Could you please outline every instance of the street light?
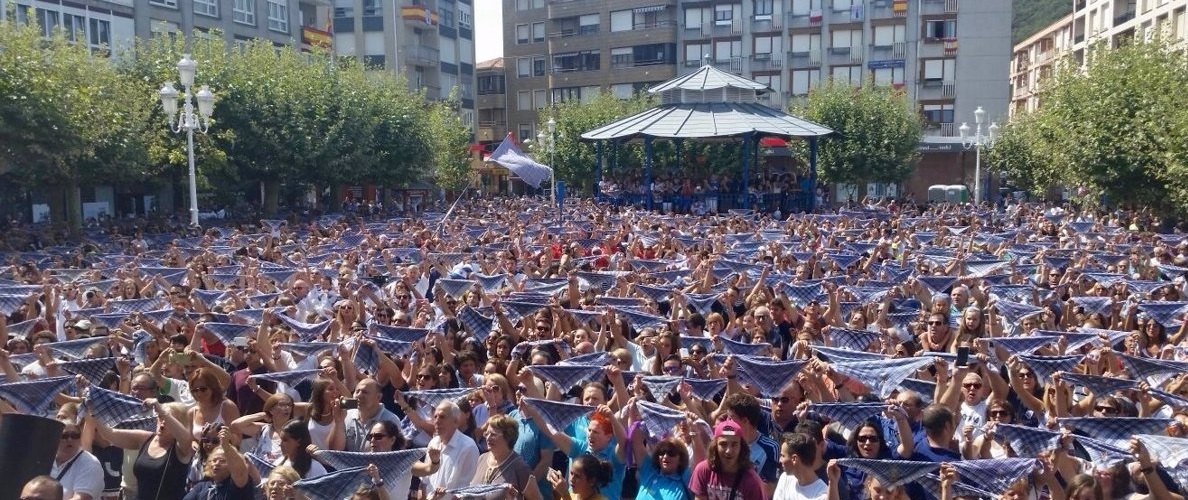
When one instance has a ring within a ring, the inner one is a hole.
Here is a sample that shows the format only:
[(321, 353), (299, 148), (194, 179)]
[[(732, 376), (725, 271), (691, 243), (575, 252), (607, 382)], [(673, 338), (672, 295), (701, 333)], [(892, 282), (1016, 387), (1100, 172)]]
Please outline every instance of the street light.
[(554, 205), (557, 203), (556, 197), (557, 191), (555, 176), (555, 171), (556, 167), (555, 160), (556, 135), (557, 123), (552, 116), (546, 124), (550, 135), (548, 143), (548, 149), (550, 157), (550, 174), (551, 194), (552, 194), (551, 201)]
[[(187, 138), (190, 226), (199, 225), (196, 186), (196, 177), (193, 135), (195, 130), (206, 133), (209, 127), (214, 105), (214, 95), (205, 84), (196, 94), (191, 91), (197, 71), (197, 63), (187, 53), (177, 65), (179, 79), (185, 94), (181, 94), (183, 105), (181, 111), (177, 110), (179, 93), (172, 82), (166, 82), (159, 92), (163, 109), (170, 121), (170, 128), (174, 133), (186, 132)], [(195, 113), (195, 100), (197, 104), (197, 113)]]
[(974, 113), (975, 117), (976, 129), (973, 136), (970, 136), (970, 127), (964, 121), (959, 128), (960, 135), (964, 149), (976, 148), (975, 161), (975, 173), (974, 204), (982, 202), (980, 167), (980, 154), (983, 146), (988, 147), (992, 146), (996, 138), (999, 128), (996, 122), (992, 123), (988, 128), (988, 135), (984, 135), (982, 131), (985, 115), (983, 108), (979, 106)]

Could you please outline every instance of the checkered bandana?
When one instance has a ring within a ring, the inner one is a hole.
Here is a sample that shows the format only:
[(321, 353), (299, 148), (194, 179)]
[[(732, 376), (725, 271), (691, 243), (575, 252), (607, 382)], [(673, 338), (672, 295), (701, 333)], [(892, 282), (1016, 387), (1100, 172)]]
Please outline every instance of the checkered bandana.
[(914, 375), (916, 371), (934, 362), (933, 358), (929, 357), (919, 358), (897, 358), (878, 360), (835, 362), (831, 365), (835, 371), (861, 382), (868, 387), (881, 398), (888, 398), (904, 380)]
[(604, 371), (602, 366), (573, 365), (535, 365), (527, 367), (532, 373), (554, 384), (561, 392), (565, 392), (575, 386), (598, 379)]
[(293, 487), (301, 492), (310, 500), (343, 500), (351, 498), (359, 487), (370, 484), (370, 478), (364, 466), (341, 470), (311, 479), (303, 479), (293, 483)]
[(594, 407), (578, 404), (559, 402), (549, 400), (525, 397), (522, 402), (536, 409), (548, 425), (554, 429), (563, 430), (580, 417), (588, 415), (594, 411)]
[(388, 452), (355, 452), (324, 450), (319, 450), (314, 454), (314, 458), (333, 469), (339, 470), (360, 467), (366, 467), (370, 464), (376, 464), (385, 482), (395, 482), (399, 481), (411, 473), (412, 466), (423, 458), (427, 451), (426, 447)]

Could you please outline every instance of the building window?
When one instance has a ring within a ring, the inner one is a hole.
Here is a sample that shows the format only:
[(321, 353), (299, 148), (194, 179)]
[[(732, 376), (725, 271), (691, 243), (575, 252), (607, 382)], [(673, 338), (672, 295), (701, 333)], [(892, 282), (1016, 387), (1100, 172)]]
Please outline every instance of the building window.
[(632, 66), (633, 62), (633, 49), (630, 47), (611, 48), (611, 68), (623, 68)]
[(516, 5), (516, 11), (524, 11), (528, 10), (532, 8), (531, 0), (517, 0)]
[(177, 0), (149, 0), (149, 3), (153, 5), (166, 7), (173, 8), (177, 8)]
[(354, 0), (334, 0), (334, 17), (339, 18), (349, 18), (354, 17)]
[(686, 66), (696, 67), (701, 65), (706, 57), (712, 55), (712, 46), (707, 43), (702, 44), (690, 44), (685, 46), (685, 56)]
[(686, 8), (684, 12), (685, 25), (685, 29), (700, 29), (706, 23), (710, 22), (712, 18), (712, 14), (709, 9), (701, 8)]
[(811, 70), (794, 70), (791, 72), (792, 94), (795, 96), (802, 96), (806, 95), (814, 88), (819, 87), (820, 77), (820, 70), (813, 69)]
[(289, 15), (287, 3), (283, 0), (268, 0), (268, 27), (270, 30), (287, 33), (289, 32)]
[(534, 43), (540, 43), (545, 41), (546, 32), (545, 29), (546, 27), (544, 22), (537, 23), (532, 23), (532, 35)]
[(533, 97), (534, 105), (535, 109), (540, 109), (548, 107), (549, 103), (547, 97), (548, 97), (545, 89), (533, 90)]
[(60, 24), (60, 12), (38, 8), (36, 11), (37, 20), (43, 32), (43, 36), (48, 38), (53, 36), (54, 31)]
[(543, 56), (538, 56), (533, 58), (532, 62), (533, 66), (532, 75), (538, 77), (545, 76), (546, 72), (546, 58)]
[(453, 9), (443, 4), (439, 5), (439, 15), (441, 26), (452, 28), (456, 26), (456, 15)]
[(531, 139), (535, 140), (535, 135), (533, 131), (534, 128), (532, 124), (518, 124), (518, 140), (522, 142), (526, 139)]
[(516, 60), (517, 66), (517, 77), (523, 78), (532, 76), (532, 60), (527, 58), (520, 58)]
[(798, 33), (791, 36), (791, 51), (793, 56), (799, 55), (804, 56), (808, 55), (813, 52), (820, 53), (821, 43), (821, 34), (810, 34)]
[(833, 66), (831, 70), (831, 77), (834, 83), (843, 84), (848, 84), (855, 87), (861, 86), (863, 82), (863, 74), (861, 66)]
[(505, 90), (505, 81), (503, 75), (484, 75), (477, 78), (479, 96), (480, 95), (495, 94), (502, 94)]
[(473, 15), (469, 9), (469, 7), (465, 5), (459, 5), (458, 16), (458, 24), (460, 28), (471, 29), (473, 28)]
[(782, 36), (761, 36), (754, 38), (753, 54), (757, 56), (764, 56), (770, 59), (773, 53), (779, 55), (782, 51)]
[(528, 111), (534, 109), (532, 105), (532, 95), (531, 91), (517, 91), (517, 109), (521, 111)]
[(383, 16), (383, 8), (380, 0), (363, 0), (362, 9), (362, 15), (370, 17), (379, 16)]
[(955, 19), (942, 19), (940, 20), (929, 20), (924, 22), (924, 38), (934, 40), (956, 37), (956, 27), (957, 23)]
[(233, 11), (233, 21), (238, 23), (250, 25), (254, 26), (256, 24), (255, 11), (255, 0), (235, 0)]
[(759, 18), (764, 17), (769, 18), (773, 13), (773, 0), (755, 0), (754, 5), (754, 17)]
[(526, 44), (531, 42), (531, 27), (527, 24), (517, 24), (516, 27), (516, 36), (517, 44)]
[(597, 14), (591, 14), (587, 15), (584, 15), (579, 18), (579, 27), (578, 34), (582, 36), (597, 34), (600, 28), (600, 16)]
[(792, 0), (791, 9), (791, 15), (794, 17), (805, 17), (809, 16), (814, 12), (819, 14), (822, 8), (822, 0)]
[(554, 72), (588, 71), (600, 69), (600, 51), (594, 50), (569, 53), (557, 55), (553, 56), (553, 64)]
[(633, 29), (633, 10), (621, 10), (611, 12), (610, 32), (616, 32), (629, 31)]
[(831, 32), (831, 42), (832, 40), (831, 50), (837, 53), (847, 53), (853, 50), (857, 52), (862, 52), (862, 30), (835, 30)]
[(71, 14), (63, 14), (62, 19), (62, 29), (66, 38), (73, 42), (88, 40), (86, 35), (87, 31), (87, 23), (85, 17)]
[(906, 25), (884, 25), (873, 27), (873, 45), (877, 47), (890, 47), (897, 43), (903, 43), (906, 39)]
[(581, 87), (564, 87), (553, 89), (552, 95), (553, 97), (553, 102), (558, 103), (573, 100), (581, 101), (582, 95)]
[(947, 123), (953, 123), (954, 117), (954, 104), (925, 104), (921, 106), (921, 113), (927, 123), (937, 125)]
[(905, 72), (904, 68), (879, 68), (872, 71), (872, 78), (876, 86), (887, 86), (900, 85), (904, 84), (905, 78)]
[(716, 25), (729, 25), (733, 22), (734, 16), (734, 5), (730, 4), (725, 5), (716, 5), (714, 8), (714, 21)]
[(92, 47), (110, 46), (110, 21), (91, 18), (89, 21), (89, 40)]
[(832, 5), (834, 11), (841, 12), (852, 10), (851, 9), (853, 5), (853, 0), (833, 0)]
[(461, 120), (463, 125), (467, 127), (472, 127), (474, 123), (474, 111), (468, 110), (463, 110), (461, 114)]
[(923, 65), (923, 81), (925, 86), (929, 86), (940, 85), (948, 82), (952, 82), (955, 78), (955, 67), (956, 59), (930, 59), (922, 61)]
[(193, 0), (193, 13), (214, 17), (218, 17), (218, 0)]

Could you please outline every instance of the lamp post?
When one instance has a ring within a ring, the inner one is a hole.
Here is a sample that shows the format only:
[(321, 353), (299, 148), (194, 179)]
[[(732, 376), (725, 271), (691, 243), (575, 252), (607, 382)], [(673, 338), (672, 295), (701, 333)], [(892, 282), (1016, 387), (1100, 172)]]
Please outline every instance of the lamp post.
[(547, 152), (549, 155), (551, 203), (556, 204), (555, 156), (556, 136), (557, 122), (551, 117), (546, 124), (549, 133), (547, 136), (543, 130), (537, 133), (537, 146), (545, 149), (540, 154)]
[(983, 135), (982, 128), (985, 117), (985, 111), (979, 106), (974, 112), (976, 127), (974, 134), (970, 136), (970, 128), (967, 123), (963, 122), (959, 129), (962, 144), (965, 150), (975, 148), (975, 173), (974, 204), (982, 202), (980, 155), (983, 146), (988, 147), (992, 146), (996, 138), (999, 128), (995, 121), (988, 128), (988, 134)]
[[(170, 121), (170, 128), (174, 133), (186, 132), (187, 138), (190, 226), (199, 225), (196, 186), (196, 177), (193, 134), (195, 130), (206, 133), (210, 124), (210, 119), (213, 112), (214, 95), (205, 84), (196, 94), (191, 91), (197, 70), (197, 63), (186, 53), (177, 65), (181, 84), (184, 90), (182, 97), (183, 106), (179, 113), (178, 104), (179, 91), (173, 86), (173, 82), (166, 82), (159, 92), (163, 109)], [(197, 101), (197, 113), (195, 113), (194, 101)]]

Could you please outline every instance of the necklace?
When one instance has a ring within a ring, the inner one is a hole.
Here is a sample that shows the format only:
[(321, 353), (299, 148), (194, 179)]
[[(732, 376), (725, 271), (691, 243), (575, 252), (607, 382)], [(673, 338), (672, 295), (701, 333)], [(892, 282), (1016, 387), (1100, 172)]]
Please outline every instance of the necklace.
[[(502, 475), (502, 474), (510, 465), (511, 460), (515, 457), (516, 453), (511, 452), (506, 458), (495, 466), (495, 467), (488, 470), (485, 476), (485, 483), (491, 484), (494, 479)], [(494, 455), (492, 455), (490, 459), (494, 460)]]

